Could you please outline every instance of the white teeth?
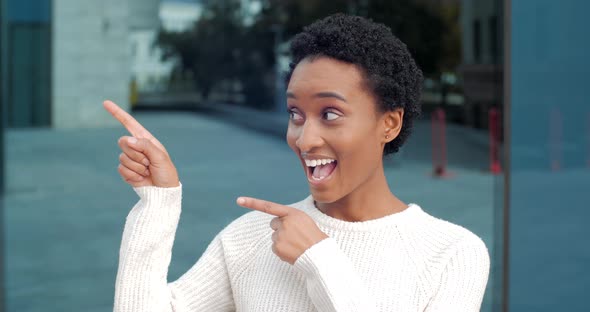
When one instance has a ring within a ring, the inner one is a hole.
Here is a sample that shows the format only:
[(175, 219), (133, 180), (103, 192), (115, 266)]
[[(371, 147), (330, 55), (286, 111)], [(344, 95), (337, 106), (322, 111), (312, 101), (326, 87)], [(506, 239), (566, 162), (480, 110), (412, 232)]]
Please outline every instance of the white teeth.
[(305, 162), (308, 167), (315, 167), (319, 165), (323, 165), (334, 162), (336, 160), (332, 159), (325, 159), (311, 160), (307, 160), (306, 158)]

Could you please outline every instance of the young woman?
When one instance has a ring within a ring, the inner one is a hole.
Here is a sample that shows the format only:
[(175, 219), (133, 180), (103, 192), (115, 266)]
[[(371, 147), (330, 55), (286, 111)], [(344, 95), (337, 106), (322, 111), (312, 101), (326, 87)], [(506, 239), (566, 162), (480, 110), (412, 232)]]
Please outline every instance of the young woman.
[(108, 100), (104, 105), (133, 135), (119, 139), (121, 150), (119, 172), (141, 197), (128, 216), (121, 245), (119, 269), (116, 282), (115, 311), (472, 311), (479, 311), (489, 272), (489, 255), (482, 240), (466, 229), (431, 216), (415, 204), (406, 204), (389, 189), (384, 173), (383, 156), (397, 151), (408, 136), (414, 118), (418, 115), (422, 75), (404, 44), (395, 37), (387, 27), (362, 18), (338, 14), (328, 17), (309, 26), (292, 41), (293, 62), (288, 76), (287, 101), (290, 117), (286, 141), (300, 159), (309, 184), (310, 196), (298, 203), (287, 206), (247, 197), (237, 198), (238, 205), (255, 210), (235, 220), (215, 237), (198, 262), (177, 281), (167, 283), (167, 274), (173, 242), (181, 208), (182, 187), (175, 168), (164, 146), (127, 113)]

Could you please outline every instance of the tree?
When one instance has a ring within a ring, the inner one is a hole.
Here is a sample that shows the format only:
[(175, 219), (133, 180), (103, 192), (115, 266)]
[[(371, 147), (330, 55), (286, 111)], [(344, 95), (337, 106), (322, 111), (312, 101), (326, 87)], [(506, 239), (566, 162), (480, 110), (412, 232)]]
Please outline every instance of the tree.
[(163, 55), (165, 59), (176, 56), (180, 59), (180, 70), (184, 72), (191, 72), (197, 89), (202, 93), (203, 98), (208, 98), (213, 87), (220, 81), (235, 76), (236, 51), (240, 38), (240, 30), (239, 22), (235, 15), (238, 3), (237, 1), (220, 1), (214, 2), (204, 11), (202, 18), (197, 21), (192, 29), (180, 33), (160, 31), (157, 41), (158, 45), (163, 49)]
[(261, 10), (253, 17), (244, 14), (253, 14), (243, 7), (244, 1), (236, 0), (220, 0), (207, 2), (202, 18), (190, 30), (183, 33), (160, 33), (158, 42), (164, 51), (164, 57), (177, 56), (180, 60), (180, 70), (192, 72), (196, 86), (206, 100), (214, 87), (224, 81), (238, 81), (246, 98), (246, 105), (263, 109), (273, 107), (275, 72), (275, 32), (280, 31), (284, 40), (289, 39), (307, 25), (318, 19), (337, 12), (363, 13), (377, 22), (381, 22), (392, 28), (394, 34), (407, 44), (410, 51), (425, 74), (438, 75), (444, 69), (456, 64), (458, 48), (445, 49), (445, 43), (456, 43), (456, 38), (445, 34), (457, 11), (444, 11), (444, 19), (439, 10), (427, 7), (416, 0), (334, 0), (330, 1), (312, 0), (261, 0)]
[(435, 14), (422, 5), (410, 0), (398, 0), (394, 1), (386, 0), (372, 0), (368, 8), (368, 14), (374, 21), (383, 23), (391, 28), (394, 34), (408, 46), (408, 48), (425, 74), (439, 73), (438, 65), (442, 56), (441, 52), (443, 45), (442, 37), (445, 30), (445, 26), (441, 17)]

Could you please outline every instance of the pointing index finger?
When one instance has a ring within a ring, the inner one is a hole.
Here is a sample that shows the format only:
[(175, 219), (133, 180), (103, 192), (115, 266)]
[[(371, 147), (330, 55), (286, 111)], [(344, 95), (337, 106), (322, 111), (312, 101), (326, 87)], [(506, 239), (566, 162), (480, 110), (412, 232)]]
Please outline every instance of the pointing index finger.
[(107, 100), (103, 102), (104, 108), (128, 130), (134, 137), (143, 138), (148, 138), (148, 139), (153, 137), (150, 132), (146, 129), (136, 120), (132, 116), (122, 109), (112, 101)]
[(279, 217), (284, 217), (292, 213), (294, 208), (286, 206), (263, 200), (247, 197), (239, 197), (237, 200), (237, 204), (243, 207), (259, 211)]

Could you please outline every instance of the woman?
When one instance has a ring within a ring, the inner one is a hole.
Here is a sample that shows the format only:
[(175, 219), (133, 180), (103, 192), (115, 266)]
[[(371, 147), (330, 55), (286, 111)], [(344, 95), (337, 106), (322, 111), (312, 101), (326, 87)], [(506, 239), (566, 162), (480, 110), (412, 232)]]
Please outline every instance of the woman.
[(479, 311), (490, 268), (487, 248), (478, 237), (464, 228), (430, 216), (415, 204), (406, 204), (390, 191), (384, 173), (382, 156), (397, 151), (409, 134), (413, 120), (419, 113), (419, 101), (422, 75), (404, 44), (395, 37), (387, 27), (362, 18), (337, 14), (314, 23), (294, 38), (291, 48), (293, 59), (288, 77), (287, 102), (290, 118), (286, 141), (299, 158), (308, 180), (311, 196), (289, 207), (243, 196), (236, 200), (239, 205), (256, 210), (238, 218), (217, 235), (197, 263), (178, 280), (168, 284), (166, 279), (174, 237), (181, 209), (181, 185), (175, 168), (164, 146), (135, 120), (110, 101), (104, 105), (134, 136), (119, 139), (121, 150), (119, 172), (141, 198), (128, 215), (122, 241), (116, 286), (115, 311), (464, 311)]

